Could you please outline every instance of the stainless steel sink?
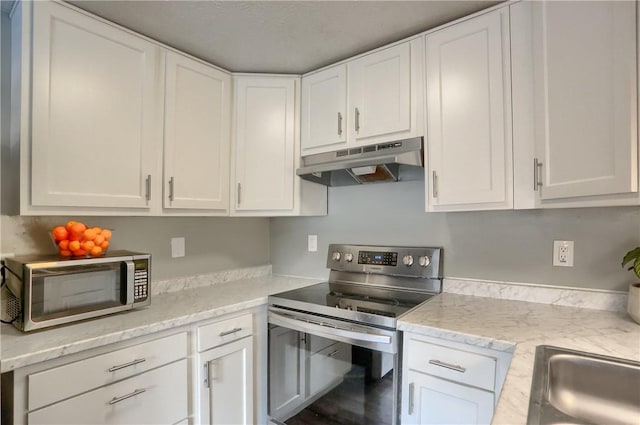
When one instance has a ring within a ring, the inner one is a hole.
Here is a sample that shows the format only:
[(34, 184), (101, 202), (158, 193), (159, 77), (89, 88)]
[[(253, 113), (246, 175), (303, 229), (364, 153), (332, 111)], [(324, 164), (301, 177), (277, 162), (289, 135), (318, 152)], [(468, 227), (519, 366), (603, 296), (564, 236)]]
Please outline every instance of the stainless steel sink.
[(640, 362), (549, 346), (538, 346), (536, 352), (527, 424), (543, 424), (640, 425)]

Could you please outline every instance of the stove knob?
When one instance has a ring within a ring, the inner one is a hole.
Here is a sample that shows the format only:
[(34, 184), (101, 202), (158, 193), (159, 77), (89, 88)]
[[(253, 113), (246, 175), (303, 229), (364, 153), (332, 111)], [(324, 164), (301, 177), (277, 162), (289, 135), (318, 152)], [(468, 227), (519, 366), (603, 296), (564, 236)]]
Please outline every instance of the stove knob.
[(403, 258), (403, 264), (407, 266), (411, 266), (412, 265), (414, 261), (412, 256), (410, 255), (405, 255)]
[(428, 256), (421, 256), (419, 259), (419, 264), (421, 267), (425, 267), (429, 266), (430, 262), (430, 260)]
[(332, 256), (332, 260), (335, 261), (340, 261), (341, 257), (341, 253), (339, 252), (333, 252)]
[(348, 262), (352, 262), (353, 260), (353, 254), (351, 253), (346, 253), (345, 256), (345, 260)]

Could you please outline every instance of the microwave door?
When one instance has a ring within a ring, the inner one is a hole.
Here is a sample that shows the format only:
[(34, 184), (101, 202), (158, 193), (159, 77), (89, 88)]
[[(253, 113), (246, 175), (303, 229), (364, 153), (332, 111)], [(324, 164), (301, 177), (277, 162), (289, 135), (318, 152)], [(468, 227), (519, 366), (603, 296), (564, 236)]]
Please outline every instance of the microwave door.
[(25, 309), (25, 330), (41, 328), (99, 316), (133, 308), (133, 284), (134, 264), (130, 260), (121, 262), (97, 264), (91, 267), (70, 267), (38, 268), (32, 270), (31, 277), (31, 284), (28, 288)]

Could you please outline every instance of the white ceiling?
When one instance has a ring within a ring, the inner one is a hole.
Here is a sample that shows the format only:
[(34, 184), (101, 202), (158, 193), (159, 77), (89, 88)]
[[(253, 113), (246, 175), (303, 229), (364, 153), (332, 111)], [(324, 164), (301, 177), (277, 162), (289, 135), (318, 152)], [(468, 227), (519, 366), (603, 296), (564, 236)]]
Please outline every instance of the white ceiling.
[(431, 1), (260, 1), (124, 0), (82, 0), (70, 2), (81, 8), (231, 71), (282, 73), (304, 73), (420, 32), (493, 5), (500, 1), (473, 0), (469, 1), (449, 0)]

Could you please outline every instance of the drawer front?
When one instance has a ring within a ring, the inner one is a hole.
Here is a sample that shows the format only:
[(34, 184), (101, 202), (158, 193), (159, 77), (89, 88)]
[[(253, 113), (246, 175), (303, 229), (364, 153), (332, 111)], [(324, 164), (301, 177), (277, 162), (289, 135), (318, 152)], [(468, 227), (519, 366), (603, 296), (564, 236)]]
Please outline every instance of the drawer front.
[(202, 326), (198, 328), (198, 351), (201, 352), (217, 346), (221, 345), (252, 335), (253, 331), (253, 324), (252, 313), (224, 320), (207, 325)]
[(103, 387), (28, 414), (29, 425), (48, 424), (82, 425), (89, 424), (173, 424), (182, 420), (188, 416), (187, 394), (188, 390), (187, 377), (187, 359), (176, 362), (114, 384)]
[(178, 334), (132, 346), (72, 363), (29, 375), (28, 409), (34, 410), (44, 406), (117, 381), (169, 363), (187, 356), (187, 333)]
[(457, 382), (493, 391), (495, 387), (496, 359), (492, 357), (413, 339), (408, 341), (408, 367), (411, 369)]

